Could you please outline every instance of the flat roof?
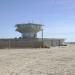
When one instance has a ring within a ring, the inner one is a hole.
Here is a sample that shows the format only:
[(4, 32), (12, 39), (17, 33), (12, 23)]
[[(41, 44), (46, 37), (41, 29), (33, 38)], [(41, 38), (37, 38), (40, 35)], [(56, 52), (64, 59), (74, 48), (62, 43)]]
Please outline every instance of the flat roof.
[(16, 24), (16, 26), (19, 25), (34, 25), (41, 26), (45, 26), (41, 24), (31, 23), (22, 23), (20, 24)]

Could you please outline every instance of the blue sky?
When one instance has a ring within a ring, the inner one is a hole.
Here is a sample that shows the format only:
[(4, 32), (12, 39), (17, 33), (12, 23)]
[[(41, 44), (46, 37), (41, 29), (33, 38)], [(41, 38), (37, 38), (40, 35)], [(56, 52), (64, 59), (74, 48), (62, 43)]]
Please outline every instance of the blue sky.
[[(15, 31), (16, 27), (15, 29), (15, 24), (20, 23), (25, 23), (30, 22), (44, 24), (44, 37), (51, 38), (65, 38), (67, 42), (68, 41), (75, 41), (75, 37), (74, 32), (75, 34), (75, 0), (0, 0), (0, 38), (12, 38), (21, 36), (21, 34)], [(38, 37), (41, 37), (40, 35), (41, 33), (41, 31), (38, 35)]]

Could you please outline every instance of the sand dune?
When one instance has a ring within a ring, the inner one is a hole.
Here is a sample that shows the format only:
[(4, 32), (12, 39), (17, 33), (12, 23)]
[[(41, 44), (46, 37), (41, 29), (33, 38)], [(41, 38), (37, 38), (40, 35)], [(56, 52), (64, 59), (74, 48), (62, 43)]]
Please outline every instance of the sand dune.
[(60, 47), (56, 47), (48, 49), (40, 49), (42, 48), (38, 49), (1, 49), (0, 52), (0, 75), (75, 75), (75, 47), (74, 45), (72, 46)]

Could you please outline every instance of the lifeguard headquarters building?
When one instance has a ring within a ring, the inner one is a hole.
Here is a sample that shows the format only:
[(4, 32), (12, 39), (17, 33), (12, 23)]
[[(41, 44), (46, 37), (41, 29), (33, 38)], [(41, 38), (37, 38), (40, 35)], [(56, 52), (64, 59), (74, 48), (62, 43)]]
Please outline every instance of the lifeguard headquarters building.
[[(20, 38), (6, 39), (0, 39), (0, 48), (43, 48), (41, 47), (46, 48), (48, 48), (52, 46), (60, 46), (64, 45), (64, 39), (60, 39), (56, 38), (53, 39), (49, 38), (43, 38), (43, 25), (39, 24), (29, 23), (25, 23), (27, 24), (16, 24), (16, 31), (20, 32), (22, 36)], [(42, 38), (37, 38), (37, 34), (38, 32), (42, 32), (41, 37)]]

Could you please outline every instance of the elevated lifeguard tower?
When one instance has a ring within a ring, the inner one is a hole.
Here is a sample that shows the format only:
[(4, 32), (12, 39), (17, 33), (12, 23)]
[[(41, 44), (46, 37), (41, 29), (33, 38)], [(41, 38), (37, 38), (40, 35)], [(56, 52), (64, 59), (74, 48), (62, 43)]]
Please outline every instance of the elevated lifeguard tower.
[[(42, 26), (44, 25), (41, 24), (27, 23), (23, 24), (16, 24), (16, 31), (20, 32), (22, 35), (22, 37), (21, 38), (17, 38), (13, 39), (15, 38), (11, 39), (13, 38), (7, 39), (8, 38), (4, 39), (0, 39), (0, 48), (50, 48), (52, 45), (52, 47), (59, 46), (63, 46), (64, 44), (64, 39), (60, 38), (43, 38), (43, 30)], [(41, 38), (37, 38), (37, 33), (40, 32), (41, 30), (42, 36), (41, 34)]]
[(42, 26), (44, 25), (31, 23), (27, 23), (25, 24), (16, 24), (16, 28), (17, 26), (16, 31), (17, 31), (21, 33), (22, 34), (22, 38), (26, 39), (31, 38), (37, 38), (37, 33), (40, 31), (42, 31)]

